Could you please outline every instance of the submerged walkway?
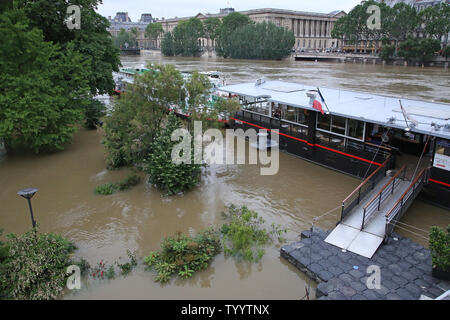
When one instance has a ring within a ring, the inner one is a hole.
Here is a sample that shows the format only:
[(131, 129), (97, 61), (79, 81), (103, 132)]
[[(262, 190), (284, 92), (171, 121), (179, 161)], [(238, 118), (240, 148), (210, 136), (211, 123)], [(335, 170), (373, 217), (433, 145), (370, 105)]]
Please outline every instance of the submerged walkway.
[[(368, 258), (371, 258), (381, 244), (385, 236), (386, 226), (386, 214), (395, 204), (408, 187), (411, 182), (399, 180), (399, 181), (393, 194), (389, 195), (385, 202), (382, 203), (380, 207), (366, 223), (365, 227), (362, 230), (364, 211), (367, 201), (363, 201), (353, 209), (325, 240), (326, 242)], [(378, 184), (364, 199), (370, 199), (380, 191), (391, 178), (388, 176), (381, 180)]]
[[(388, 238), (388, 243), (381, 246), (371, 259), (359, 255), (349, 251), (345, 251), (324, 241), (330, 232), (326, 232), (318, 228), (314, 228), (313, 232), (307, 231), (303, 232), (301, 241), (281, 247), (281, 255), (310, 277), (319, 283), (316, 294), (318, 300), (417, 300), (423, 295), (434, 299), (450, 289), (450, 282), (440, 280), (431, 276), (432, 268), (430, 250), (406, 238), (394, 233)], [(367, 280), (370, 275), (367, 271), (368, 267), (373, 265), (380, 267), (381, 283), (380, 289), (368, 289)]]

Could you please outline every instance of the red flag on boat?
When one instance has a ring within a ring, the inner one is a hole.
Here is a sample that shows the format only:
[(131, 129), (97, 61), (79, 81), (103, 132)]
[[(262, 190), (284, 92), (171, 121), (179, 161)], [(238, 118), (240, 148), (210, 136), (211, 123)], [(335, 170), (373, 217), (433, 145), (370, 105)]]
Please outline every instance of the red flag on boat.
[(312, 107), (317, 110), (320, 111), (322, 115), (324, 114), (323, 107), (322, 109), (322, 105), (318, 100), (314, 100)]

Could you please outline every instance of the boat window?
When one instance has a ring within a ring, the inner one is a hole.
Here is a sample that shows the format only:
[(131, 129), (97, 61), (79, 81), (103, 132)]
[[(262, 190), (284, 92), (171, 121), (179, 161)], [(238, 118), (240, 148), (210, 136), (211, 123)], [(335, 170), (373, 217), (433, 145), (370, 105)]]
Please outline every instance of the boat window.
[(319, 128), (325, 130), (330, 131), (330, 121), (331, 117), (330, 115), (318, 113), (317, 128)]
[(291, 106), (287, 106), (284, 113), (284, 119), (292, 122), (296, 122), (297, 116), (297, 108), (295, 108)]
[(294, 137), (306, 139), (306, 138), (308, 134), (308, 128), (306, 127), (291, 124), (291, 129), (290, 127), (291, 133)]
[(444, 140), (441, 140), (439, 139), (436, 144), (436, 152), (434, 153), (447, 156), (450, 156), (450, 143)]
[(348, 129), (348, 136), (358, 139), (362, 140), (363, 139), (364, 129), (364, 122), (352, 119), (348, 119), (348, 125), (347, 123)]
[(338, 134), (345, 135), (346, 127), (346, 118), (338, 116), (332, 116), (332, 122), (331, 120), (332, 126), (331, 125), (332, 130), (331, 131)]
[(300, 124), (307, 125), (307, 118), (309, 111), (304, 109), (298, 109), (298, 118), (296, 122)]

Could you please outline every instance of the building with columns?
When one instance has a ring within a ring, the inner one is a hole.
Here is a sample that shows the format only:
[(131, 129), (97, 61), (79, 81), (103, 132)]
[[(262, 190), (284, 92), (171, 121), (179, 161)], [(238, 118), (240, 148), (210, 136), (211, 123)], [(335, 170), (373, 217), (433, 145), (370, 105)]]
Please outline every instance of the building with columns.
[[(240, 11), (241, 14), (247, 15), (254, 21), (258, 23), (266, 21), (293, 31), (296, 38), (294, 49), (298, 50), (302, 49), (309, 50), (322, 50), (328, 48), (338, 48), (341, 44), (339, 40), (331, 38), (331, 32), (335, 23), (341, 16), (346, 15), (346, 12), (340, 10), (329, 13), (317, 13), (279, 9), (266, 8), (244, 11)], [(183, 17), (185, 18), (159, 19), (155, 21), (162, 24), (164, 32), (171, 32), (180, 21), (187, 20), (193, 17)], [(220, 14), (205, 14), (200, 13), (194, 16), (202, 21), (210, 17), (216, 17), (221, 19), (231, 12), (233, 8), (226, 8), (227, 10), (222, 9)], [(206, 39), (200, 39), (202, 46), (206, 48), (212, 48), (212, 44), (210, 40)], [(158, 49), (161, 43), (161, 37), (157, 42)]]

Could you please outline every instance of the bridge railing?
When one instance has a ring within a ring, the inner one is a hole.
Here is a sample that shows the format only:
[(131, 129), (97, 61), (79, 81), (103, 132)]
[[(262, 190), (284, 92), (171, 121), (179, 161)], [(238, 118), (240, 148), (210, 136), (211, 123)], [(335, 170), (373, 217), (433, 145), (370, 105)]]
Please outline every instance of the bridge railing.
[(373, 217), (374, 213), (380, 210), (381, 204), (393, 194), (396, 188), (400, 183), (400, 182), (405, 180), (406, 166), (405, 164), (380, 190), (377, 194), (375, 194), (363, 208), (363, 218), (361, 227), (361, 231), (370, 220)]
[(385, 216), (386, 220), (385, 227), (385, 241), (394, 229), (396, 224), (400, 220), (404, 213), (409, 207), (420, 192), (425, 184), (427, 183), (428, 179), (429, 172), (429, 168), (424, 168), (416, 177), (400, 198), (392, 208)]
[(342, 221), (345, 217), (354, 207), (360, 203), (361, 199), (363, 199), (375, 186), (386, 174), (391, 157), (391, 155), (388, 155), (384, 162), (365, 179), (347, 198), (343, 200), (342, 205), (341, 213), (341, 217), (340, 221)]

